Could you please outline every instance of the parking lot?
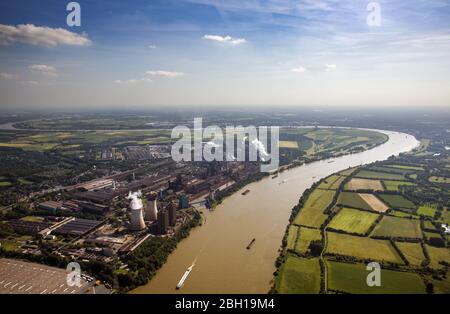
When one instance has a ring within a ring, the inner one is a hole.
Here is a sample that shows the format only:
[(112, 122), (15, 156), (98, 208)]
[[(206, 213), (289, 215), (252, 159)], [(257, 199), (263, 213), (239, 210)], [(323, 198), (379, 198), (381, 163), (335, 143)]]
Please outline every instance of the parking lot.
[(10, 259), (0, 259), (0, 294), (73, 294), (84, 293), (94, 282), (89, 283), (83, 279), (81, 281), (82, 287), (73, 286), (73, 287), (67, 285), (67, 273), (65, 269), (56, 268), (34, 263), (26, 262)]

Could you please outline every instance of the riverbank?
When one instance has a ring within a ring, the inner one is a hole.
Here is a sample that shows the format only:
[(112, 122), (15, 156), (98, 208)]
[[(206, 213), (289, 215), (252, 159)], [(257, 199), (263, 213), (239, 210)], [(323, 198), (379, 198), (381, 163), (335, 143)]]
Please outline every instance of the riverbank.
[[(281, 173), (274, 179), (267, 177), (257, 182), (252, 183), (228, 197), (212, 213), (207, 211), (204, 213), (207, 223), (203, 226), (192, 231), (191, 235), (181, 243), (149, 283), (132, 291), (131, 293), (268, 293), (275, 268), (275, 262), (292, 208), (297, 203), (300, 195), (315, 182), (333, 173), (362, 164), (384, 159), (412, 149), (418, 144), (414, 137), (399, 132), (379, 131), (391, 137), (389, 141), (368, 151), (306, 164)], [(175, 286), (187, 268), (196, 259), (196, 266), (181, 290), (176, 290)], [(253, 238), (257, 240), (250, 250), (246, 250), (246, 246)], [(252, 192), (245, 196), (240, 193), (249, 188)]]

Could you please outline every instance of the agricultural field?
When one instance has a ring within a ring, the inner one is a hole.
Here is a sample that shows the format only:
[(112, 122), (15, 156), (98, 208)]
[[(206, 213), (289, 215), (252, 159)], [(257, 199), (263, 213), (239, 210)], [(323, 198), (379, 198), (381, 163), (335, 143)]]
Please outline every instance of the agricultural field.
[(389, 210), (389, 207), (387, 206), (374, 195), (373, 194), (361, 193), (359, 195), (372, 209), (373, 210), (377, 212), (383, 212), (383, 213)]
[(354, 173), (358, 168), (354, 167), (356, 168), (350, 168), (342, 171), (338, 173), (339, 175), (344, 176), (348, 176)]
[(447, 209), (443, 210), (441, 214), (441, 221), (445, 223), (445, 224), (449, 224), (450, 226), (450, 211), (447, 207)]
[(294, 149), (298, 149), (299, 147), (298, 142), (296, 141), (280, 141), (279, 143), (279, 147), (282, 148)]
[(393, 208), (408, 209), (414, 210), (416, 207), (416, 205), (404, 197), (400, 195), (382, 194), (380, 194), (379, 197), (391, 207)]
[(353, 236), (331, 232), (327, 232), (328, 243), (326, 252), (336, 254), (348, 256), (353, 256), (357, 258), (366, 260), (369, 259), (376, 261), (382, 261), (391, 262), (399, 264), (402, 264), (402, 260), (395, 250), (387, 240), (378, 240), (365, 237)]
[(293, 250), (295, 249), (297, 238), (298, 237), (299, 227), (294, 225), (291, 225), (289, 228), (288, 233), (287, 244), (287, 248)]
[(422, 247), (420, 243), (399, 242), (395, 242), (397, 246), (406, 258), (409, 263), (414, 266), (421, 266), (421, 264), (426, 258), (423, 251)]
[(441, 183), (450, 184), (450, 178), (434, 176), (431, 176), (429, 179), (430, 182), (435, 183)]
[(343, 176), (338, 175), (334, 175), (325, 179), (318, 187), (320, 189), (324, 189), (337, 190), (341, 184), (345, 179), (345, 177)]
[(395, 181), (383, 180), (383, 183), (388, 191), (399, 191), (401, 186), (415, 186), (416, 184), (411, 182), (403, 181)]
[(422, 234), (420, 226), (420, 221), (416, 220), (396, 217), (388, 216), (384, 216), (375, 228), (372, 233), (373, 236), (390, 237), (396, 237), (418, 239), (422, 239)]
[(379, 180), (364, 179), (356, 178), (352, 178), (349, 183), (346, 184), (345, 189), (356, 191), (354, 190), (367, 190), (382, 191), (384, 190), (383, 186)]
[(405, 218), (412, 219), (418, 219), (421, 218), (417, 215), (413, 213), (409, 212), (407, 213), (402, 211), (396, 210), (394, 210), (389, 213), (389, 214), (395, 217)]
[(399, 174), (382, 172), (379, 172), (367, 170), (363, 170), (359, 172), (358, 172), (356, 176), (356, 177), (361, 178), (375, 179), (386, 180), (405, 180), (405, 178), (403, 175)]
[(358, 208), (356, 209), (372, 210), (372, 208), (358, 193), (346, 192), (341, 192), (338, 199), (338, 204), (339, 204), (345, 207)]
[(308, 251), (310, 243), (313, 241), (320, 240), (322, 236), (321, 237), (321, 233), (319, 229), (314, 229), (302, 227), (300, 227), (299, 234), (296, 245), (295, 246), (295, 251), (301, 254), (305, 253)]
[(320, 268), (319, 259), (315, 258), (311, 259), (301, 258), (293, 256), (288, 256), (281, 270), (276, 282), (276, 289), (278, 293), (295, 294), (315, 294), (319, 292), (320, 288)]
[(386, 165), (386, 167), (390, 167), (395, 168), (408, 170), (417, 171), (423, 171), (424, 169), (423, 167), (419, 166), (403, 165)]
[(419, 206), (419, 207), (417, 210), (417, 214), (418, 214), (422, 216), (427, 216), (432, 218), (435, 216), (436, 210), (437, 210), (436, 205), (421, 205), (423, 206)]
[[(310, 210), (303, 213), (308, 221), (314, 221), (314, 213), (319, 213), (313, 229), (300, 228), (300, 234), (297, 240), (295, 252), (305, 258), (319, 258), (326, 266), (320, 272), (328, 284), (325, 293), (385, 293), (390, 294), (415, 293), (450, 293), (450, 235), (445, 235), (440, 225), (444, 223), (450, 224), (450, 212), (448, 208), (448, 199), (450, 195), (444, 180), (436, 179), (433, 185), (427, 180), (434, 177), (448, 178), (450, 157), (444, 152), (442, 156), (425, 150), (429, 148), (442, 153), (443, 148), (434, 142), (429, 142), (420, 155), (408, 154), (370, 165), (349, 169), (330, 176), (310, 193), (325, 192), (338, 187), (337, 182), (343, 174), (350, 177), (347, 181), (343, 191), (337, 189), (337, 202), (331, 207), (324, 204), (320, 208), (329, 207), (328, 212)], [(369, 288), (365, 282), (368, 272), (365, 267), (367, 261), (378, 261), (382, 267), (382, 287)], [(357, 193), (358, 190), (365, 190), (369, 193)], [(314, 201), (320, 194), (315, 194)], [(325, 238), (321, 237), (325, 231)], [(298, 224), (299, 215), (296, 220)]]
[(349, 208), (342, 208), (339, 212), (332, 220), (328, 226), (330, 228), (337, 230), (341, 230), (349, 233), (364, 234), (368, 231), (370, 227), (374, 224), (379, 215), (367, 212)]
[(294, 220), (294, 224), (301, 225), (318, 228), (325, 221), (327, 217), (323, 212), (331, 203), (336, 192), (331, 190), (325, 190), (315, 189), (310, 195), (306, 201), (304, 207), (300, 211), (300, 212)]
[(358, 263), (354, 264), (348, 263), (343, 263), (331, 261), (326, 261), (329, 273), (328, 284), (330, 290), (356, 294), (420, 294), (425, 293), (425, 285), (418, 275), (411, 273), (381, 269), (381, 275), (382, 280), (380, 287), (369, 287), (366, 282), (369, 271), (366, 270), (366, 265)]
[(437, 248), (429, 245), (425, 245), (425, 247), (430, 257), (430, 266), (435, 269), (442, 269), (444, 266), (438, 262), (444, 261), (448, 263), (449, 263), (450, 259), (450, 250), (447, 248)]

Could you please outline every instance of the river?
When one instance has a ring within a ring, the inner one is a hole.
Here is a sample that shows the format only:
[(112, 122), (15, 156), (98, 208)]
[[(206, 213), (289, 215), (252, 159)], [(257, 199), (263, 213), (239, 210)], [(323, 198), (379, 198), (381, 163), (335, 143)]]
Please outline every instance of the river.
[[(386, 159), (390, 156), (409, 151), (418, 146), (419, 142), (413, 136), (402, 133), (376, 130), (389, 136), (389, 141), (368, 151), (315, 162), (287, 170), (274, 179), (269, 177), (249, 185), (226, 199), (212, 212), (202, 210), (206, 221), (204, 225), (193, 230), (188, 238), (180, 242), (176, 250), (171, 254), (166, 262), (149, 283), (134, 290), (130, 293), (268, 293), (275, 269), (274, 263), (279, 254), (279, 249), (292, 208), (298, 201), (303, 192), (315, 182), (333, 173), (352, 167)], [(182, 289), (176, 291), (175, 287), (185, 271), (195, 260), (195, 266), (186, 281)], [(257, 239), (250, 250), (245, 249), (253, 238)], [(240, 193), (247, 189), (252, 191), (245, 196)]]

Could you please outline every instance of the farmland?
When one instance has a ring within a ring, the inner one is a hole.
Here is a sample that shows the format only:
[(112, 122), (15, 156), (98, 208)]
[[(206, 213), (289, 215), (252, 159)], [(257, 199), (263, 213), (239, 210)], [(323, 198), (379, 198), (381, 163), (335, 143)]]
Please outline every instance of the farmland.
[(344, 180), (346, 176), (334, 175), (325, 179), (318, 187), (320, 189), (325, 189), (336, 190)]
[(357, 193), (345, 192), (341, 192), (338, 199), (338, 204), (339, 204), (346, 207), (356, 208), (357, 209), (372, 210), (372, 207)]
[(372, 209), (373, 210), (377, 212), (385, 212), (389, 210), (389, 207), (387, 206), (376, 197), (375, 195), (366, 193), (362, 194), (360, 193), (359, 195)]
[(358, 294), (375, 294), (379, 293), (396, 294), (421, 294), (425, 293), (425, 286), (421, 279), (418, 275), (410, 273), (381, 269), (381, 276), (382, 280), (381, 287), (369, 287), (366, 283), (367, 274), (366, 265), (358, 263), (354, 264), (328, 261), (327, 266), (329, 270), (329, 289), (334, 291)]
[[(435, 180), (431, 183), (433, 177), (430, 173), (437, 173), (437, 167), (442, 171), (448, 168), (450, 159), (442, 159), (438, 163), (434, 162), (431, 167), (427, 165), (422, 156), (431, 156), (422, 150), (409, 155), (363, 167), (342, 171), (325, 179), (310, 193), (315, 201), (320, 193), (332, 191), (338, 193), (335, 204), (329, 204), (330, 197), (318, 207), (322, 210), (308, 211), (304, 217), (309, 221), (314, 221), (314, 212), (320, 216), (312, 229), (300, 228), (300, 236), (297, 240), (295, 251), (288, 251), (303, 257), (320, 257), (327, 269), (320, 272), (324, 278), (321, 292), (330, 293), (387, 293), (391, 294), (406, 293), (450, 293), (450, 281), (448, 276), (450, 265), (449, 235), (443, 233), (440, 223), (450, 223), (450, 213), (448, 209), (448, 192), (444, 180)], [(382, 287), (369, 287), (365, 282), (368, 272), (365, 266), (368, 261), (378, 261), (382, 266)], [(299, 214), (293, 223), (299, 224)], [(430, 142), (426, 147), (433, 147)], [(412, 158), (412, 164), (407, 163)], [(329, 209), (324, 213), (323, 208)], [(339, 179), (345, 175), (346, 179)], [(327, 285), (323, 284), (326, 279)]]
[(394, 181), (384, 180), (382, 181), (388, 191), (399, 191), (400, 187), (405, 186), (414, 186), (415, 184), (411, 182), (403, 181)]
[(371, 226), (376, 220), (379, 215), (371, 213), (349, 208), (343, 208), (333, 219), (328, 226), (328, 228), (344, 231), (349, 233), (364, 234), (368, 231)]
[(436, 206), (437, 205), (422, 205), (421, 207), (420, 205), (417, 211), (417, 215), (418, 214), (422, 216), (434, 217), (437, 209)]
[(415, 209), (416, 208), (415, 204), (410, 201), (403, 196), (400, 195), (382, 194), (378, 196), (390, 206), (394, 208)]
[(329, 253), (347, 256), (353, 256), (360, 259), (369, 259), (377, 261), (383, 261), (397, 263), (403, 263), (395, 250), (387, 240), (377, 240), (365, 237), (361, 237), (341, 234), (332, 232), (327, 233), (328, 238), (327, 253)]
[(429, 179), (430, 182), (437, 183), (441, 183), (450, 184), (450, 178), (434, 176), (431, 176)]
[(301, 254), (305, 253), (308, 251), (310, 244), (312, 241), (316, 241), (321, 239), (321, 235), (320, 230), (316, 229), (301, 227), (299, 232), (299, 236), (297, 240), (297, 242), (295, 246), (295, 251)]
[(373, 236), (388, 237), (410, 238), (417, 239), (421, 239), (422, 235), (420, 227), (420, 223), (418, 220), (414, 220), (389, 216), (385, 216), (375, 228), (372, 234)]
[(423, 251), (422, 247), (420, 243), (401, 242), (397, 242), (396, 244), (397, 246), (406, 258), (408, 262), (412, 265), (417, 266), (421, 266), (422, 262), (424, 262), (426, 258)]
[(403, 175), (399, 174), (383, 172), (379, 172), (367, 170), (364, 170), (359, 172), (356, 176), (356, 177), (361, 178), (375, 179), (390, 180), (405, 180), (405, 178)]
[(334, 196), (336, 192), (331, 190), (324, 190), (316, 189), (308, 198), (304, 206), (300, 211), (300, 212), (294, 220), (294, 224), (306, 226), (311, 227), (319, 227), (324, 222), (327, 217), (323, 212), (331, 203)]
[(345, 188), (349, 190), (367, 190), (382, 191), (384, 190), (383, 186), (379, 180), (363, 179), (357, 178), (353, 178), (346, 186)]
[(293, 256), (289, 256), (282, 267), (281, 275), (277, 279), (276, 283), (277, 289), (280, 293), (309, 294), (319, 293), (320, 287), (320, 267), (318, 259), (311, 259), (301, 258)]

